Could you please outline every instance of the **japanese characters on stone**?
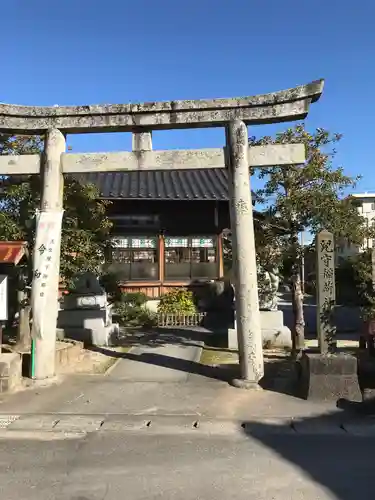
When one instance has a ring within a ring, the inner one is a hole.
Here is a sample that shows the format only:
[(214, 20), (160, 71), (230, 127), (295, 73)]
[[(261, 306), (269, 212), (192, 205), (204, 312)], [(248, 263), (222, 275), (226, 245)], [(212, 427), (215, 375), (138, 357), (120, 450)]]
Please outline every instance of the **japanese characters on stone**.
[(62, 212), (39, 212), (37, 215), (37, 224), (38, 230), (34, 249), (32, 291), (32, 297), (33, 337), (43, 337), (43, 318), (44, 316), (48, 291), (53, 273), (56, 272), (56, 266), (58, 263), (58, 259), (57, 255), (58, 251), (57, 245), (61, 231), (62, 217)]
[(48, 223), (46, 231), (46, 235), (47, 247), (43, 242), (37, 249), (38, 254), (39, 252), (40, 258), (40, 268), (34, 270), (33, 280), (41, 280), (40, 285), (41, 290), (38, 295), (42, 298), (45, 294), (45, 289), (47, 285), (47, 282), (51, 268), (52, 258), (55, 242), (55, 238), (51, 237), (49, 239), (48, 234), (51, 234), (53, 228), (51, 223)]
[(325, 308), (330, 307), (332, 301), (335, 297), (334, 267), (334, 247), (332, 238), (325, 239), (321, 239), (320, 244), (320, 258), (323, 267), (322, 272), (318, 278), (323, 280), (322, 286), (322, 290), (324, 295), (324, 304)]
[(334, 244), (333, 235), (327, 231), (321, 231), (317, 237), (317, 291), (318, 297), (317, 320), (318, 336), (320, 348), (324, 351), (330, 348), (334, 343), (335, 331), (336, 331), (333, 320), (333, 310), (335, 303), (335, 272), (334, 249)]

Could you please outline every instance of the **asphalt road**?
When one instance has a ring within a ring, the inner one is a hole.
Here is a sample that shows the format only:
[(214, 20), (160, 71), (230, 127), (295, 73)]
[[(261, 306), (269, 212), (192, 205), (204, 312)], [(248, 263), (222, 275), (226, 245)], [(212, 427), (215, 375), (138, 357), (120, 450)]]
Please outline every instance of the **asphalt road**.
[(217, 499), (276, 500), (315, 500), (319, 499), (362, 500), (373, 499), (375, 486), (374, 461), (375, 439), (352, 436), (318, 435), (292, 435), (263, 432), (256, 436), (246, 434), (234, 436), (178, 434), (155, 435), (135, 432), (99, 432), (79, 438), (48, 440), (36, 439), (0, 439), (0, 471), (1, 497), (8, 500), (124, 500), (157, 499), (212, 500)]

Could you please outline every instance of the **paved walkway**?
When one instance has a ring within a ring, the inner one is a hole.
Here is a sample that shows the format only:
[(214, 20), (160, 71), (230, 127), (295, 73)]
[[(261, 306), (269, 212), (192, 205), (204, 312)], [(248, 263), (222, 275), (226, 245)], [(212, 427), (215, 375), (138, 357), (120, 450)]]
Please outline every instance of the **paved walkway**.
[(131, 348), (131, 350), (120, 359), (110, 372), (109, 378), (123, 380), (141, 382), (182, 382), (186, 381), (189, 375), (188, 371), (182, 371), (180, 367), (186, 365), (186, 362), (198, 363), (201, 355), (203, 342), (194, 341), (187, 339), (181, 339), (178, 336), (174, 343), (170, 334), (159, 334), (155, 339), (155, 343)]
[(190, 335), (184, 332), (153, 335), (138, 339), (129, 353), (123, 353), (111, 371), (105, 375), (69, 375), (55, 381), (39, 384), (18, 393), (0, 397), (0, 421), (2, 416), (6, 420), (7, 416), (57, 414), (106, 416), (110, 415), (135, 416), (190, 416), (201, 418), (241, 421), (300, 418), (315, 422), (325, 418), (344, 418), (347, 412), (338, 410), (333, 402), (327, 403), (318, 403), (306, 402), (284, 393), (282, 389), (251, 391), (245, 391), (231, 387), (223, 378), (223, 372), (217, 369), (201, 365), (199, 361), (201, 346), (198, 336)]

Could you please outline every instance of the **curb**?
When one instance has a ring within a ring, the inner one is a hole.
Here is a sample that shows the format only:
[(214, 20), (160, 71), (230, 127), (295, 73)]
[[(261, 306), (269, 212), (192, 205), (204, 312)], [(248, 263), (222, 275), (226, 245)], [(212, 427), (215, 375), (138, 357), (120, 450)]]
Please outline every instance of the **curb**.
[(14, 438), (50, 440), (55, 439), (79, 439), (93, 433), (123, 433), (155, 435), (184, 435), (233, 437), (288, 436), (300, 437), (304, 436), (367, 437), (375, 437), (375, 420), (354, 420), (343, 422), (339, 420), (315, 422), (301, 419), (277, 418), (256, 419), (245, 421), (205, 418), (198, 415), (84, 415), (59, 414), (26, 414), (22, 415), (0, 415), (0, 439)]
[[(111, 374), (111, 373), (119, 363), (121, 360), (126, 359), (126, 357), (124, 358), (120, 356), (102, 375), (106, 376)], [(125, 352), (124, 353), (124, 354), (131, 353), (134, 348), (134, 346), (130, 348), (129, 351)]]
[(9, 430), (0, 430), (0, 440), (6, 440), (11, 439), (42, 441), (50, 441), (76, 439), (81, 439), (87, 436), (87, 432), (65, 432), (43, 431), (25, 431), (19, 430), (15, 431)]
[(205, 345), (203, 341), (196, 342), (202, 345), (200, 347), (196, 347), (196, 353), (192, 360), (195, 363), (199, 363), (201, 358), (204, 345)]

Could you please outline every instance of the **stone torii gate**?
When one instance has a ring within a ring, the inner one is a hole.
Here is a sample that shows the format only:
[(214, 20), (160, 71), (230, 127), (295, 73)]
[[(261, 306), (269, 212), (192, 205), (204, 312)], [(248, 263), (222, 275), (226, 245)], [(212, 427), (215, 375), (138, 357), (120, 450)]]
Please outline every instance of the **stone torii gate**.
[[(36, 266), (36, 248), (34, 252), (33, 307), (34, 327), (35, 363), (35, 378), (42, 379), (55, 375), (55, 350), (57, 318), (63, 184), (63, 174), (128, 170), (150, 170), (228, 168), (231, 226), (232, 230), (238, 341), (241, 377), (232, 382), (235, 386), (246, 388), (256, 387), (264, 372), (257, 280), (256, 260), (249, 167), (300, 164), (305, 161), (305, 148), (302, 144), (249, 147), (247, 125), (274, 123), (302, 119), (307, 116), (310, 104), (318, 100), (323, 90), (323, 80), (280, 92), (241, 98), (185, 101), (156, 102), (121, 105), (102, 105), (50, 107), (35, 107), (0, 104), (0, 132), (16, 134), (40, 134), (45, 136), (44, 155), (0, 156), (0, 175), (42, 174), (43, 188), (40, 211), (54, 222), (57, 236), (50, 249), (53, 269), (42, 277)], [(226, 131), (226, 148), (215, 149), (151, 151), (151, 130), (224, 127)], [(118, 131), (133, 133), (133, 152), (73, 154), (66, 153), (66, 134)], [(44, 230), (43, 223), (38, 219), (36, 237), (38, 243)]]

